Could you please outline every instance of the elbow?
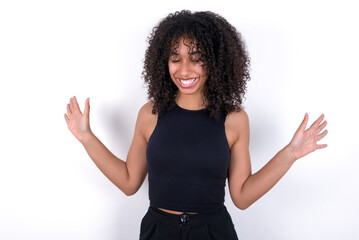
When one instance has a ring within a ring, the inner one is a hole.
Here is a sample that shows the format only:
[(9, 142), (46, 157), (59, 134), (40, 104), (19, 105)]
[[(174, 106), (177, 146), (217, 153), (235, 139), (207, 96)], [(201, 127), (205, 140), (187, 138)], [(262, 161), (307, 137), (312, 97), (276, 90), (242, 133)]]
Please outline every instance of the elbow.
[(241, 210), (245, 210), (251, 206), (256, 200), (252, 198), (246, 194), (240, 193), (242, 194), (235, 194), (237, 195), (232, 194), (232, 200), (235, 206)]
[(127, 196), (131, 196), (135, 194), (139, 189), (139, 187), (130, 186), (126, 185), (126, 187), (120, 188), (119, 189)]
[(250, 205), (239, 204), (235, 204), (235, 206), (241, 210), (246, 210)]
[(131, 196), (135, 194), (137, 192), (135, 191), (134, 191), (130, 188), (113, 182), (116, 187), (123, 193), (127, 196)]
[(137, 192), (125, 192), (123, 193), (127, 196), (131, 196), (135, 194)]
[(125, 181), (121, 180), (123, 181), (114, 182), (115, 186), (119, 189), (127, 196), (131, 196), (135, 194), (138, 191), (139, 187), (127, 178)]
[(237, 206), (238, 208), (242, 210), (246, 210), (250, 205), (241, 205)]
[(141, 181), (139, 181), (135, 179), (128, 179), (126, 183), (121, 185), (120, 187), (118, 184), (118, 188), (127, 196), (131, 196), (137, 193), (139, 189), (140, 189), (144, 179)]
[(242, 210), (245, 210), (253, 204), (245, 201), (238, 201), (233, 204), (238, 208)]
[(130, 196), (134, 195), (137, 191), (139, 189), (123, 189), (122, 191), (126, 196)]

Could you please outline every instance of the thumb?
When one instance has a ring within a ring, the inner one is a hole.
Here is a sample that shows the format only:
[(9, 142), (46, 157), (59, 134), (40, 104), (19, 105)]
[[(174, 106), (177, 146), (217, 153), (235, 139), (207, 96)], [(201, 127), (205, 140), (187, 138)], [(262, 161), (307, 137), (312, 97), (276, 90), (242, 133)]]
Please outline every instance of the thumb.
[(85, 104), (84, 115), (88, 117), (89, 117), (90, 105), (89, 104), (90, 98), (87, 98)]

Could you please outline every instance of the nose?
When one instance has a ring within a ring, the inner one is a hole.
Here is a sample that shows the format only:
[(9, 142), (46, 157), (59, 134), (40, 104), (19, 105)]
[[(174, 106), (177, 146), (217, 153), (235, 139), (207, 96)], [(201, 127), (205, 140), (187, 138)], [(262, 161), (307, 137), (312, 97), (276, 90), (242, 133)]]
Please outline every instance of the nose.
[(179, 71), (180, 73), (182, 78), (186, 78), (191, 76), (191, 67), (189, 62), (185, 61), (183, 61), (180, 66), (180, 71)]

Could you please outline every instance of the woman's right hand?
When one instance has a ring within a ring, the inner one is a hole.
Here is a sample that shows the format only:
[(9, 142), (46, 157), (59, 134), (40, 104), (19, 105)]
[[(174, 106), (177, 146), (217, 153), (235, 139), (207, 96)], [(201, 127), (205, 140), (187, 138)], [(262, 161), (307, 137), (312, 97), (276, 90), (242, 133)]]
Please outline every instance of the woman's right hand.
[(70, 102), (67, 106), (67, 114), (64, 115), (68, 128), (72, 133), (81, 143), (92, 134), (89, 123), (89, 112), (90, 108), (89, 103), (89, 98), (86, 99), (84, 113), (81, 112), (77, 101), (75, 96), (71, 98), (70, 97)]

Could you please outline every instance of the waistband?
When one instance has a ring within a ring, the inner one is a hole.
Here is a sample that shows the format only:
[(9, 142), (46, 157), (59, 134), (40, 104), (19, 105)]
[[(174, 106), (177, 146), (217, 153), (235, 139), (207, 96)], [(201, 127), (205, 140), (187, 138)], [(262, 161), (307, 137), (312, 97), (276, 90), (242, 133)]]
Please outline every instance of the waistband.
[(198, 224), (209, 221), (211, 218), (227, 211), (226, 207), (223, 205), (221, 208), (213, 212), (207, 213), (188, 213), (184, 212), (183, 214), (177, 215), (179, 214), (174, 214), (163, 211), (153, 206), (149, 206), (148, 212), (155, 218), (158, 220), (172, 224), (185, 223)]

